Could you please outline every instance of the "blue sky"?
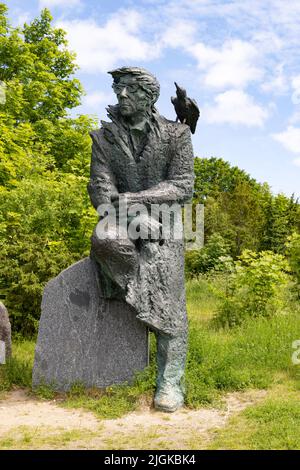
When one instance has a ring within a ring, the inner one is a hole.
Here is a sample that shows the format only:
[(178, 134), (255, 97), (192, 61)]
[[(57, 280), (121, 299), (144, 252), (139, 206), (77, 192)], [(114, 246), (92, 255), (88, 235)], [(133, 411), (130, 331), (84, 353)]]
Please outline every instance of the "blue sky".
[(300, 66), (299, 51), (300, 29), (300, 0), (294, 0), (61, 0), (8, 0), (9, 15), (15, 25), (34, 18), (43, 7), (48, 7), (52, 13), (55, 23), (67, 31), (71, 49), (77, 53), (77, 61), (80, 66), (77, 76), (82, 82), (87, 93), (82, 104), (75, 112), (95, 114), (101, 119), (105, 119), (105, 107), (116, 102), (111, 87), (111, 78), (106, 71), (121, 65), (137, 65), (145, 67), (155, 74), (161, 83), (161, 96), (157, 105), (161, 113), (171, 119), (176, 117), (169, 97), (174, 94), (174, 80), (186, 88), (190, 96), (196, 99), (201, 110), (201, 117), (193, 140), (195, 155), (203, 157), (221, 157), (244, 169), (261, 182), (267, 181), (274, 192), (300, 195)]

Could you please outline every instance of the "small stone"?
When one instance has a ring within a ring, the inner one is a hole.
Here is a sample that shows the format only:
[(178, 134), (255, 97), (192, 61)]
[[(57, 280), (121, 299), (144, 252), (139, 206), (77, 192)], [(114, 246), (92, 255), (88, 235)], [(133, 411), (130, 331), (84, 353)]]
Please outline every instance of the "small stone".
[(11, 325), (9, 319), (8, 313), (6, 308), (2, 302), (0, 302), (0, 364), (4, 364), (11, 355)]

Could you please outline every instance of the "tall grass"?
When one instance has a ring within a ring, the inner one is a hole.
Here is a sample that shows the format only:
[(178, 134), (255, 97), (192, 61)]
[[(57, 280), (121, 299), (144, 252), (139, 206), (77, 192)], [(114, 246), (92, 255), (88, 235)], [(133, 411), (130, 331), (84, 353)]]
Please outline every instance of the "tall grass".
[(290, 298), (284, 312), (280, 312), (272, 318), (259, 317), (255, 318), (248, 318), (242, 325), (231, 329), (217, 328), (212, 320), (218, 309), (219, 296), (218, 292), (226, 290), (226, 278), (222, 276), (212, 277), (203, 276), (187, 282), (187, 302), (189, 314), (190, 328), (188, 361), (186, 373), (187, 391), (186, 404), (194, 408), (204, 402), (212, 402), (222, 391), (237, 390), (242, 390), (249, 387), (262, 388), (268, 387), (275, 381), (276, 377), (284, 375), (296, 378), (298, 372), (290, 359), (293, 353), (292, 342), (300, 337), (300, 304)]
[(19, 340), (13, 343), (13, 355), (7, 362), (5, 365), (0, 366), (0, 393), (9, 390), (15, 386), (31, 388), (31, 381), (33, 361), (34, 351), (35, 345), (33, 341), (19, 339)]
[(197, 278), (189, 279), (186, 282), (186, 294), (188, 315), (190, 320), (197, 320), (202, 322), (211, 318), (216, 314), (218, 305), (219, 293), (226, 290), (227, 281), (226, 276), (222, 274), (214, 277), (207, 275), (202, 275)]
[[(187, 302), (190, 326), (189, 335), (189, 348), (186, 372), (186, 404), (193, 409), (205, 403), (211, 403), (225, 391), (242, 390), (250, 387), (261, 388), (268, 387), (281, 377), (291, 378), (297, 380), (297, 367), (292, 364), (291, 357), (293, 352), (292, 343), (295, 339), (300, 339), (300, 306), (291, 301), (284, 313), (280, 313), (272, 318), (250, 318), (241, 326), (229, 329), (217, 329), (211, 320), (217, 309), (218, 301), (217, 290), (221, 288), (225, 289), (225, 281), (223, 277), (212, 278), (202, 277), (187, 282)], [(101, 391), (85, 391), (83, 387), (77, 384), (64, 398), (66, 405), (86, 407), (103, 417), (116, 417), (135, 408), (143, 398), (150, 401), (155, 389), (155, 341), (152, 337), (150, 366), (142, 373), (138, 375), (132, 385), (113, 386)], [(14, 344), (13, 359), (0, 369), (0, 390), (7, 390), (14, 386), (31, 387), (31, 371), (33, 359), (34, 343), (28, 340)], [(49, 398), (54, 395), (47, 388), (36, 391), (41, 397)]]
[(300, 336), (300, 317), (299, 312), (292, 312), (288, 315), (275, 317), (271, 319), (262, 318), (250, 319), (240, 327), (234, 329), (214, 331), (207, 325), (203, 324), (200, 330), (198, 322), (191, 321), (190, 336), (190, 343), (186, 378), (187, 384), (187, 404), (193, 407), (199, 405), (204, 401), (211, 402), (218, 392), (230, 390), (241, 390), (249, 387), (264, 388), (269, 386), (280, 372), (295, 377), (295, 367), (291, 361), (292, 351), (292, 342)]

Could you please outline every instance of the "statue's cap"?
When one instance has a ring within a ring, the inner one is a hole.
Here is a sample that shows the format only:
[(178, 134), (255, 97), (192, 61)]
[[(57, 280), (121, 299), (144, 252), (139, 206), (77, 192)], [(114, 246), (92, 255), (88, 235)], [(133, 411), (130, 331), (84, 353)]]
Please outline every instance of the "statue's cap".
[(119, 77), (123, 75), (133, 75), (138, 76), (142, 78), (143, 77), (150, 79), (153, 81), (157, 81), (156, 77), (150, 72), (147, 70), (143, 68), (139, 67), (129, 67), (123, 66), (125, 67), (118, 68), (108, 72), (108, 73), (112, 75), (114, 79)]

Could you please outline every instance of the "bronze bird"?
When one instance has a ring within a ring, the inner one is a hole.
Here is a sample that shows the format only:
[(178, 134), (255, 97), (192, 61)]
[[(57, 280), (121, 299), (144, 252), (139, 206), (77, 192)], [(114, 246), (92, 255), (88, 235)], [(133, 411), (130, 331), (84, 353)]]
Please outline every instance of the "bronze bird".
[(195, 132), (197, 123), (200, 113), (198, 106), (195, 100), (188, 97), (185, 89), (181, 88), (176, 82), (174, 82), (176, 87), (176, 97), (171, 97), (171, 101), (174, 106), (177, 117), (176, 122), (179, 120), (179, 122), (187, 124), (190, 128), (193, 135)]

